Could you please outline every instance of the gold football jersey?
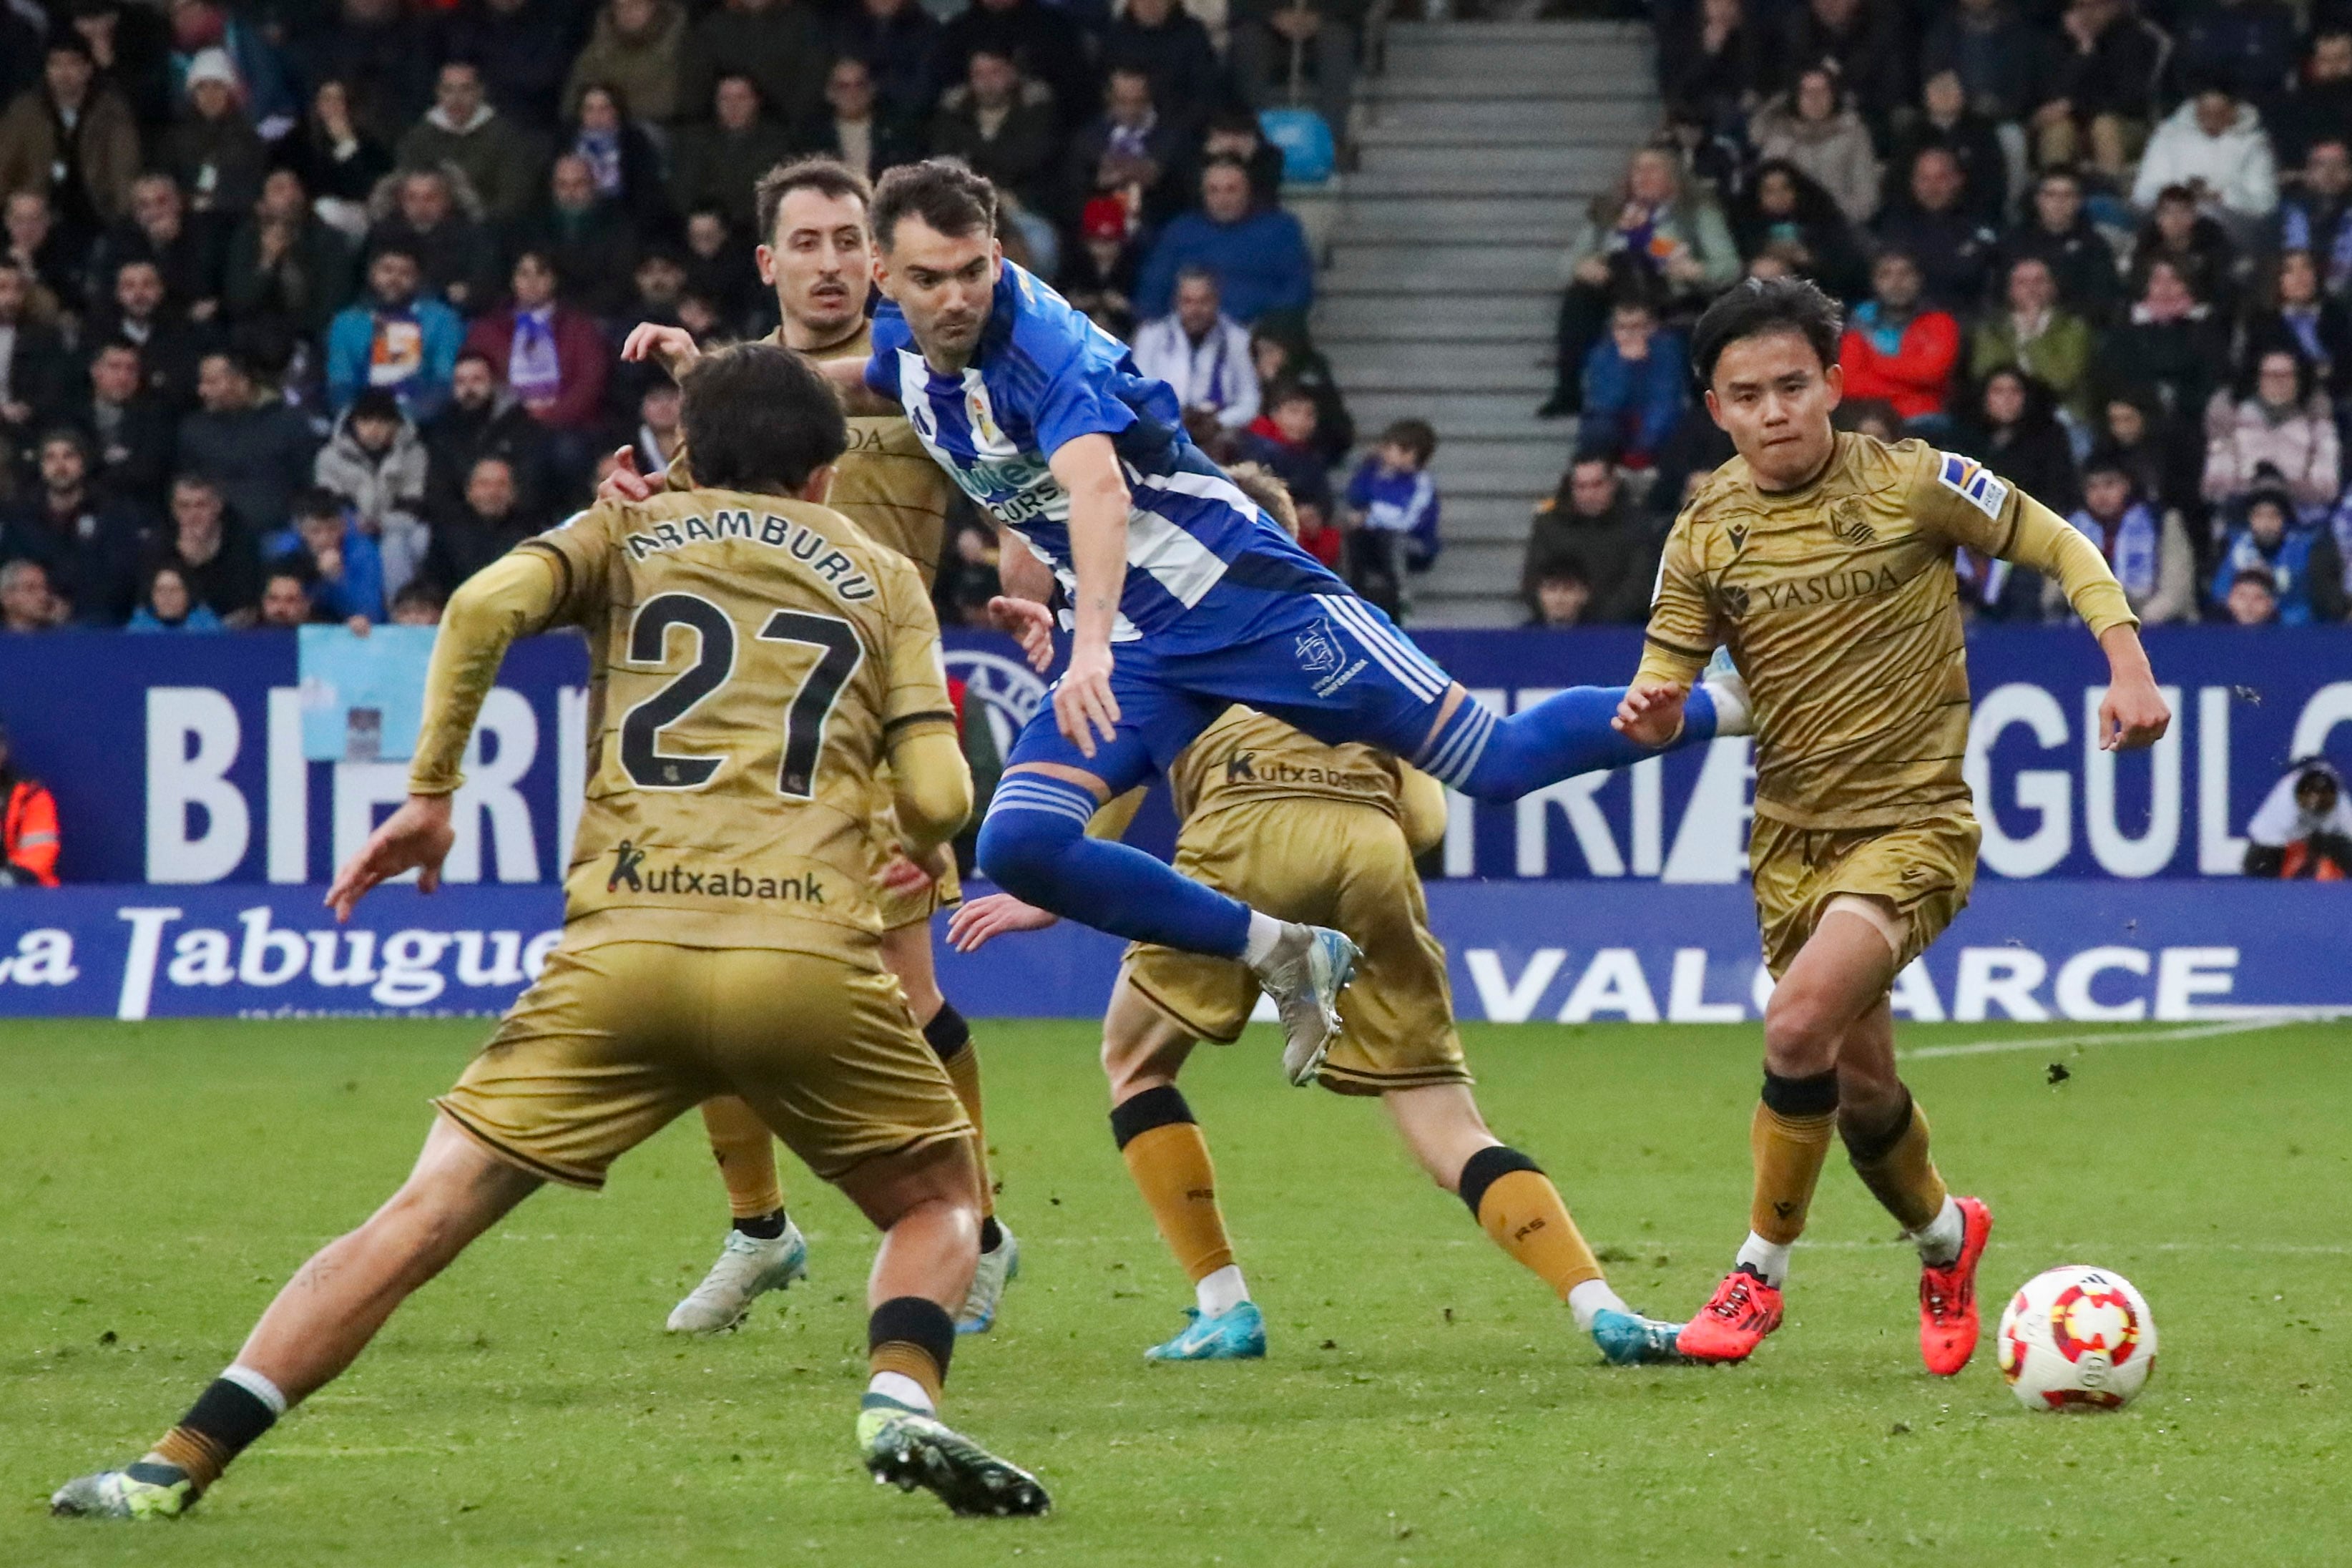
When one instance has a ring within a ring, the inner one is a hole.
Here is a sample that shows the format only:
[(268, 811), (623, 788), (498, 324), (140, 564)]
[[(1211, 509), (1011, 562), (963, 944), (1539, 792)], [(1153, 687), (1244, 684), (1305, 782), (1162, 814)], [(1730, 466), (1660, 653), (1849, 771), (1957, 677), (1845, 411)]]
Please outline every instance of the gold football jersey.
[(588, 633), (592, 661), (589, 780), (565, 888), (574, 938), (664, 941), (696, 946), (777, 947), (870, 962), (878, 921), (871, 882), (875, 776), (888, 741), (911, 731), (954, 728), (931, 605), (913, 566), (831, 509), (770, 496), (702, 489), (665, 493), (642, 503), (604, 502), (517, 548), (551, 556), (562, 580), (551, 624), (577, 624)]
[(1276, 798), (1319, 799), (1370, 805), (1398, 818), (1402, 773), (1399, 760), (1384, 751), (1360, 743), (1328, 747), (1285, 722), (1235, 703), (1179, 754), (1168, 773), (1172, 803), (1178, 819), (1186, 824), (1229, 805)]
[[(825, 504), (853, 520), (876, 541), (913, 562), (927, 590), (935, 578), (944, 542), (945, 518), (955, 492), (951, 480), (925, 448), (903, 415), (853, 415), (848, 419), (849, 439)], [(856, 334), (813, 357), (821, 363), (853, 358), (862, 362), (872, 355), (870, 325), (862, 325)], [(672, 490), (690, 489), (694, 482), (688, 450), (682, 447), (667, 469), (666, 482)], [(782, 328), (762, 341), (782, 346)]]
[(1862, 434), (1838, 434), (1834, 455), (1820, 477), (1801, 490), (1770, 493), (1756, 488), (1744, 459), (1734, 458), (1709, 479), (1675, 523), (1664, 545), (1641, 677), (1688, 681), (1721, 643), (1727, 644), (1755, 700), (1758, 815), (1807, 828), (1885, 827), (1969, 805), (1962, 771), (1970, 701), (1954, 561), (1959, 548), (2018, 562), (2057, 578), (2093, 632), (2137, 623), (2097, 549), (2056, 514), (1973, 461), (1911, 439), (1891, 447)]

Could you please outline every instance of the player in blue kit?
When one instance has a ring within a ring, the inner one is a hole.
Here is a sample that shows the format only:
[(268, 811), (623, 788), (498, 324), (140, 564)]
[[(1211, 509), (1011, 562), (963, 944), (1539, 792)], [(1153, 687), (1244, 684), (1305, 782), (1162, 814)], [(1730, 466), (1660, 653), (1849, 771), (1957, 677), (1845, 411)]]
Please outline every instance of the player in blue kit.
[[(1084, 836), (1097, 806), (1164, 769), (1231, 702), (1247, 703), (1326, 742), (1376, 744), (1469, 795), (1508, 800), (1576, 773), (1622, 765), (1654, 753), (1611, 727), (1623, 689), (1575, 688), (1507, 718), (1475, 700), (1373, 607), (1295, 543), (1187, 438), (1172, 389), (1139, 374), (1128, 351), (1000, 251), (993, 187), (961, 164), (937, 160), (895, 168), (882, 178), (872, 211), (879, 308), (863, 390), (905, 411), (929, 453), (1000, 527), (1055, 572), (1069, 601), (1070, 659), (1052, 699), (1017, 738), (978, 842), (982, 870), (1023, 900), (1129, 939), (1244, 961), (1279, 1007), (1288, 1042), (1283, 1067), (1294, 1084), (1311, 1083), (1338, 1025), (1333, 1002), (1353, 969), (1354, 947), (1339, 933), (1275, 921), (1136, 850)], [(1747, 706), (1735, 687), (1696, 688), (1675, 745), (1745, 731)]]

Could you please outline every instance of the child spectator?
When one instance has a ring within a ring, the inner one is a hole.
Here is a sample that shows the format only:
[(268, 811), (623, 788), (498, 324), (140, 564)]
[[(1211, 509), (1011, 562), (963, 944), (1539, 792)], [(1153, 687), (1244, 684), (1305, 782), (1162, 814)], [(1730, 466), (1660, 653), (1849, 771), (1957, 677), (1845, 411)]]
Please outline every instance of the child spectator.
[(1355, 426), (1328, 359), (1311, 343), (1302, 324), (1286, 321), (1261, 321), (1251, 332), (1251, 353), (1263, 394), (1287, 384), (1305, 389), (1318, 404), (1317, 445), (1327, 466), (1337, 466), (1355, 445)]
[[(2179, 514), (2143, 496), (2126, 459), (2112, 447), (2095, 449), (2083, 469), (2083, 505), (2069, 517), (2070, 523), (2100, 548), (2141, 622), (2151, 625), (2195, 620), (2197, 614), (2195, 552)], [(2045, 584), (2042, 605), (2044, 619), (2063, 619), (2066, 608), (2055, 581)]]
[(2225, 501), (2248, 493), (2269, 469), (2298, 508), (2317, 509), (2332, 505), (2340, 491), (2338, 437), (2328, 401), (2315, 387), (2312, 365), (2290, 349), (2263, 350), (2256, 361), (2252, 382), (2234, 401), (2227, 392), (2216, 393), (2206, 416), (2207, 455), (2202, 493), (2209, 501)]
[(393, 625), (404, 626), (434, 626), (439, 624), (446, 598), (434, 584), (422, 578), (408, 583), (393, 599), (390, 618)]
[(1621, 467), (1648, 470), (1677, 426), (1685, 403), (1690, 373), (1687, 353), (1681, 334), (1661, 331), (1652, 306), (1631, 299), (1613, 307), (1608, 334), (1595, 343), (1583, 367), (1583, 431), (1591, 438), (1617, 448)]
[[(2273, 619), (2285, 626), (2304, 626), (2314, 620), (2312, 582), (2321, 578), (2330, 584), (2341, 584), (2342, 562), (2332, 535), (2324, 530), (2302, 526), (2295, 520), (2294, 501), (2284, 489), (2273, 488), (2255, 491), (2244, 500), (2242, 522), (2231, 531), (2223, 545), (2210, 590), (2215, 605), (2241, 625), (2263, 624)], [(2260, 576), (2270, 607), (2269, 613), (2250, 621), (2241, 611), (2239, 594), (2248, 576)]]
[(310, 596), (338, 622), (384, 620), (383, 567), (378, 545), (349, 515), (341, 500), (331, 490), (314, 487), (300, 493), (294, 505), (290, 525), (265, 541), (264, 549), (273, 564), (299, 558), (307, 572)]
[(1592, 593), (1580, 564), (1572, 557), (1557, 560), (1547, 566), (1533, 586), (1530, 626), (1547, 628), (1565, 629), (1586, 624)]
[(2224, 616), (2231, 624), (2249, 627), (2273, 625), (2279, 622), (2280, 605), (2274, 575), (2258, 565), (2239, 569), (2231, 577), (2228, 593), (2221, 603)]
[(1408, 418), (1391, 425), (1351, 477), (1346, 490), (1349, 529), (1348, 576), (1358, 592), (1396, 619), (1402, 612), (1405, 572), (1426, 570), (1439, 552), (1440, 499), (1433, 478), (1426, 470), (1437, 445), (1435, 431), (1426, 421)]
[(1327, 505), (1320, 501), (1300, 501), (1294, 498), (1294, 510), (1299, 525), (1297, 542), (1318, 562), (1336, 572), (1342, 567), (1345, 541), (1342, 530), (1331, 521)]
[(1240, 443), (1240, 457), (1265, 467), (1288, 488), (1295, 502), (1302, 508), (1312, 505), (1327, 521), (1330, 516), (1333, 500), (1327, 460), (1317, 444), (1319, 412), (1313, 393), (1295, 384), (1280, 386), (1269, 395), (1265, 411), (1249, 426)]

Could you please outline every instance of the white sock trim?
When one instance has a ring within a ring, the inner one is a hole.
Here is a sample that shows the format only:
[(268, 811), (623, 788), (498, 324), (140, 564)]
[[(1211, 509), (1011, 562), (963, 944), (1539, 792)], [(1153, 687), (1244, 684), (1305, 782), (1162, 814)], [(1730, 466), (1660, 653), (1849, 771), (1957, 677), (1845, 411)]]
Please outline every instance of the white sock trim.
[(284, 1394), (271, 1380), (262, 1373), (242, 1365), (233, 1363), (219, 1374), (221, 1378), (244, 1389), (266, 1405), (274, 1416), (283, 1416), (289, 1406), (289, 1402)]
[(928, 1414), (936, 1414), (936, 1408), (929, 1395), (920, 1384), (907, 1375), (891, 1371), (874, 1373), (869, 1383), (868, 1393), (880, 1395), (904, 1406)]
[(1254, 910), (1250, 911), (1248, 931), (1243, 955), (1244, 963), (1254, 969), (1262, 966), (1271, 955), (1286, 927), (1286, 923)]
[(1207, 1317), (1220, 1316), (1251, 1299), (1242, 1272), (1237, 1266), (1229, 1264), (1214, 1271), (1196, 1283), (1196, 1303), (1201, 1313)]
[(1910, 1236), (1924, 1261), (1938, 1267), (1948, 1266), (1957, 1259), (1965, 1243), (1965, 1218), (1955, 1199), (1948, 1194), (1940, 1210), (1929, 1223)]
[(1611, 1310), (1632, 1315), (1632, 1310), (1603, 1279), (1584, 1280), (1571, 1289), (1568, 1298), (1568, 1304), (1580, 1331), (1590, 1333), (1596, 1315), (1602, 1310)]
[(1767, 1283), (1778, 1289), (1785, 1283), (1790, 1267), (1790, 1246), (1770, 1242), (1751, 1231), (1737, 1255), (1735, 1265), (1748, 1265), (1761, 1276)]

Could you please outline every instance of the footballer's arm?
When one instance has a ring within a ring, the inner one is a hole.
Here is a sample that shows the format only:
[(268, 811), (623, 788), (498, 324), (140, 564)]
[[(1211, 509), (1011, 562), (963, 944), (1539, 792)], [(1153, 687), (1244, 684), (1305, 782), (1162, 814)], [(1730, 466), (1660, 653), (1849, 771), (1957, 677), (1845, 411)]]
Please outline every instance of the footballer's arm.
[(2100, 710), (2100, 744), (2103, 750), (2127, 751), (2152, 746), (2168, 730), (2171, 716), (2137, 633), (2138, 622), (2104, 556), (2086, 536), (2032, 497), (2020, 494), (2015, 530), (2001, 557), (2056, 580), (2074, 610), (2095, 636), (2109, 661), (2110, 683)]
[(1050, 455), (1049, 469), (1069, 496), (1068, 532), (1073, 573), (1076, 578), (1074, 637), (1067, 671), (1054, 689), (1053, 699), (1060, 731), (1088, 758), (1096, 752), (1095, 731), (1107, 742), (1113, 738), (1120, 713), (1109, 683), (1113, 662), (1110, 639), (1124, 584), (1131, 498), (1109, 436), (1094, 432), (1074, 437)]
[(1692, 563), (1687, 518), (1676, 522), (1662, 553), (1640, 665), (1612, 723), (1619, 732), (1643, 745), (1656, 747), (1670, 743), (1682, 730), (1684, 705), (1691, 687), (1712, 657), (1717, 637), (1714, 612)]

